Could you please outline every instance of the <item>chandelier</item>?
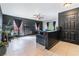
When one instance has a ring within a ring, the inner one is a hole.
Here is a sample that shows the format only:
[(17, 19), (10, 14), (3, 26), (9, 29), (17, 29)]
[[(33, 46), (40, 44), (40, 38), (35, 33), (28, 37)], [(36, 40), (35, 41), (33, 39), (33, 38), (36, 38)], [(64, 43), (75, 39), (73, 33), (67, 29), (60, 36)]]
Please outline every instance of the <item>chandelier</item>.
[(44, 17), (43, 16), (39, 14), (36, 14), (32, 16), (37, 20), (43, 19)]

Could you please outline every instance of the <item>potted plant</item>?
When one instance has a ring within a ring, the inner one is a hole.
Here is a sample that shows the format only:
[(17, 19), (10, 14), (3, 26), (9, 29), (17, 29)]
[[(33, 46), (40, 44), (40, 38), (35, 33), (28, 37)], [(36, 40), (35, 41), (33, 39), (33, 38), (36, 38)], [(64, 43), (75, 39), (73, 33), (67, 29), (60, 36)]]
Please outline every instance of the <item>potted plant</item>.
[[(6, 52), (6, 47), (8, 44), (8, 42), (4, 40), (4, 42), (1, 38), (0, 45), (0, 56), (4, 55)], [(4, 31), (0, 31), (0, 34), (4, 33), (6, 34), (8, 33)], [(1, 36), (2, 38), (2, 35)]]
[(0, 56), (4, 55), (6, 52), (6, 45), (5, 47), (4, 42), (0, 41)]

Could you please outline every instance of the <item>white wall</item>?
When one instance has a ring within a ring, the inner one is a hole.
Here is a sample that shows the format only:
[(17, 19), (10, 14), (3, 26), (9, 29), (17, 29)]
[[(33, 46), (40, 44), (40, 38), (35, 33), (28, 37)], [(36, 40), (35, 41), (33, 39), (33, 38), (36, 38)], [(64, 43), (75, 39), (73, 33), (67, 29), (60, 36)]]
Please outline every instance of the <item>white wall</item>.
[(55, 4), (51, 4), (49, 3), (45, 4), (47, 3), (43, 4), (43, 3), (38, 4), (40, 3), (36, 4), (30, 3), (22, 4), (24, 3), (20, 4), (22, 3), (16, 4), (10, 4), (12, 3), (8, 4), (9, 3), (5, 4), (1, 4), (2, 10), (3, 13), (6, 14), (17, 16), (28, 18), (33, 18), (33, 15), (36, 14), (40, 13), (40, 14), (48, 16), (53, 18), (54, 20), (56, 15), (55, 14), (56, 10), (53, 9), (59, 9), (56, 7), (59, 7)]
[(56, 25), (58, 25), (58, 13), (66, 10), (72, 9), (78, 7), (79, 7), (79, 6), (78, 2), (77, 4), (72, 4), (71, 7), (67, 8), (64, 7), (64, 4), (60, 3), (35, 3), (37, 4), (31, 3), (18, 3), (20, 4), (16, 3), (17, 4), (13, 3), (14, 4), (8, 3), (4, 3), (6, 4), (1, 4), (2, 12), (5, 14), (16, 16), (21, 17), (27, 18), (34, 19), (33, 16), (34, 15), (40, 13), (42, 16), (43, 14), (45, 18), (44, 19), (40, 19), (46, 21), (46, 20), (50, 20), (51, 21), (56, 20), (56, 22), (57, 20)]
[(2, 33), (1, 35), (2, 29), (2, 15), (1, 6), (0, 9), (0, 42), (2, 38)]

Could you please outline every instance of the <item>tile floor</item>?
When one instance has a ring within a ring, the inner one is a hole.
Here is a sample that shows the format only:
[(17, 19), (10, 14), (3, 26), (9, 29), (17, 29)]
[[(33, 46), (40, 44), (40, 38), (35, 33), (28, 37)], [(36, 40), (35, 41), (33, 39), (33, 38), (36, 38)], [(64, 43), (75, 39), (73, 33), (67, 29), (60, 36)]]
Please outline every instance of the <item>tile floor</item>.
[(59, 42), (53, 47), (49, 50), (47, 50), (43, 47), (45, 46), (39, 45), (41, 44), (36, 43), (36, 37), (34, 36), (26, 36), (24, 37), (16, 38), (14, 39), (10, 42), (8, 48), (7, 46), (7, 51), (5, 55), (3, 56), (79, 56), (79, 45), (76, 45), (74, 44), (61, 41)]

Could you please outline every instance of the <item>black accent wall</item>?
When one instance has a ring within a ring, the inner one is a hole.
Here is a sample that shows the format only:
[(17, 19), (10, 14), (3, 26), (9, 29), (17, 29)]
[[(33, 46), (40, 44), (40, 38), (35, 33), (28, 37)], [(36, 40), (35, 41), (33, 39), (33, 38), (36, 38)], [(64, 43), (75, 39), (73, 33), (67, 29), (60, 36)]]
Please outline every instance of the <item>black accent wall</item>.
[(38, 30), (36, 31), (43, 30), (43, 22), (41, 21), (35, 21), (37, 28), (40, 28), (38, 29), (40, 30), (36, 29)]
[[(8, 31), (9, 37), (11, 36), (11, 33), (13, 32), (14, 36), (25, 36), (26, 35), (34, 34), (35, 33), (35, 21), (30, 19), (22, 18), (21, 17), (15, 17), (15, 16), (5, 15), (5, 14), (3, 15), (3, 29), (4, 31)], [(15, 32), (12, 31), (15, 31)], [(15, 32), (17, 32), (15, 33)], [(15, 29), (15, 30), (14, 30)]]
[(34, 20), (24, 19), (23, 22), (23, 26), (24, 34), (26, 35), (30, 34), (34, 34), (35, 32), (35, 21)]
[(77, 8), (63, 12), (59, 13), (59, 27), (61, 27), (61, 40), (70, 42), (79, 44), (79, 8)]

